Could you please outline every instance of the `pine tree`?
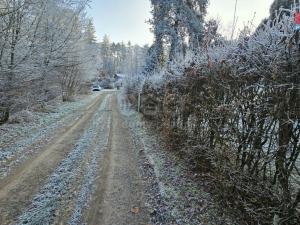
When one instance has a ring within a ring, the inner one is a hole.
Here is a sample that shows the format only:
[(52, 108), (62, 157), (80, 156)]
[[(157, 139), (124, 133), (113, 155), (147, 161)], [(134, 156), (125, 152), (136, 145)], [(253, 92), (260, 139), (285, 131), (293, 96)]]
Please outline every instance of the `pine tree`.
[(104, 72), (105, 74), (106, 72), (106, 76), (110, 76), (114, 74), (113, 67), (112, 56), (111, 45), (109, 37), (106, 35), (105, 35), (101, 44), (101, 52), (102, 64), (102, 68)]
[(147, 66), (149, 71), (157, 69), (160, 65), (160, 61), (159, 59), (163, 57), (164, 53), (164, 40), (169, 33), (170, 35), (171, 26), (170, 21), (170, 17), (169, 17), (172, 5), (172, 0), (151, 0), (153, 10), (152, 8), (153, 19), (151, 23), (153, 27), (153, 31), (155, 40), (153, 46), (148, 50), (152, 51), (147, 55), (152, 58), (148, 60), (150, 64)]
[(97, 42), (96, 37), (96, 33), (93, 21), (90, 17), (90, 19), (88, 19), (88, 22), (85, 34), (86, 34), (86, 38), (89, 44), (95, 44)]
[(84, 62), (82, 66), (84, 71), (84, 76), (86, 80), (92, 80), (96, 78), (98, 74), (99, 58), (100, 51), (96, 38), (96, 34), (94, 25), (92, 19), (88, 18), (85, 30), (83, 37), (84, 36), (82, 44), (82, 57), (84, 58)]
[(185, 12), (184, 13), (185, 17), (190, 38), (190, 43), (192, 47), (193, 48), (197, 48), (199, 47), (201, 42), (202, 42), (204, 31), (204, 22), (205, 24), (204, 18), (207, 12), (206, 9), (207, 11), (208, 0), (186, 0), (184, 7)]
[(158, 69), (165, 62), (171, 61), (179, 54), (184, 55), (186, 45), (185, 41), (189, 39), (189, 48), (194, 50), (200, 46), (203, 40), (205, 30), (204, 23), (204, 19), (208, 2), (208, 0), (151, 0), (153, 11), (152, 9), (153, 19), (151, 22), (155, 39), (153, 46), (149, 50), (147, 62), (149, 63), (146, 68), (147, 71)]

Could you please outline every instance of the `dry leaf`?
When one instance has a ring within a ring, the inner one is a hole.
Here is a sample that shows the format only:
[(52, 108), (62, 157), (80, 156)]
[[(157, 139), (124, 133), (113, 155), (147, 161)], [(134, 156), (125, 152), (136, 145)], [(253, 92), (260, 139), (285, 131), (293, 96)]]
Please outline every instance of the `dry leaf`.
[(133, 207), (131, 210), (132, 213), (137, 214), (140, 212), (140, 208), (138, 207)]

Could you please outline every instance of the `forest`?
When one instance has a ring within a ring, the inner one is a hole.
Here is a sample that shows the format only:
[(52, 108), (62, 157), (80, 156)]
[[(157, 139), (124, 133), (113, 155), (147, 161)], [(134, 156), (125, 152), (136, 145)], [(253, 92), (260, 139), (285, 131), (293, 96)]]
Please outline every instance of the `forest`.
[[(116, 74), (125, 74), (120, 110), (116, 110), (114, 94), (99, 99), (84, 110), (92, 110), (101, 101), (100, 111), (95, 111), (94, 117), (86, 115), (86, 121), (92, 120), (85, 139), (102, 135), (108, 140), (103, 149), (109, 148), (111, 152), (117, 151), (116, 138), (127, 149), (140, 148), (132, 145), (139, 141), (128, 141), (132, 130), (130, 121), (126, 132), (118, 113), (122, 112), (126, 101), (142, 118), (143, 122), (160, 137), (168, 153), (187, 166), (192, 174), (201, 174), (201, 179), (209, 184), (206, 191), (213, 196), (213, 201), (240, 225), (300, 225), (300, 29), (295, 16), (300, 12), (300, 4), (293, 0), (274, 0), (270, 8), (270, 14), (253, 30), (250, 22), (240, 31), (237, 38), (224, 36), (220, 31), (219, 21), (215, 19), (207, 20), (208, 0), (151, 0), (152, 17), (149, 21), (154, 38), (153, 44), (141, 46), (126, 42), (112, 42), (107, 34), (99, 41), (96, 36), (94, 22), (86, 13), (90, 0), (0, 0), (0, 131), (3, 127), (0, 139), (0, 171), (21, 154), (12, 151), (11, 158), (5, 153), (12, 150), (6, 146), (6, 126), (23, 122), (14, 115), (24, 116), (34, 111), (49, 113), (48, 104), (57, 100), (71, 105), (78, 100), (78, 96), (89, 95), (91, 86), (105, 80), (112, 80)], [(80, 220), (58, 223), (59, 214), (55, 210), (40, 218), (31, 210), (13, 222), (27, 224), (81, 224)], [(90, 154), (80, 150), (94, 147), (84, 147), (85, 140), (70, 136), (70, 140), (80, 140), (74, 147), (81, 155)], [(106, 166), (105, 161), (91, 154), (86, 160), (76, 156), (73, 163), (87, 160), (97, 160)], [(134, 162), (139, 165), (140, 149), (136, 155), (131, 157), (124, 167)], [(6, 178), (0, 174), (0, 186), (6, 187)], [(110, 128), (106, 130), (97, 130), (96, 122)], [(139, 214), (142, 207), (133, 207), (130, 213)], [(115, 169), (100, 170), (108, 172), (103, 178), (110, 177)], [(201, 224), (176, 220), (178, 224)], [(115, 156), (102, 157), (109, 161), (120, 156)], [(0, 217), (0, 223), (9, 224), (4, 217)], [(100, 188), (99, 194), (110, 189)], [(113, 221), (110, 216), (101, 221)], [(0, 207), (3, 202), (0, 188)], [(84, 224), (98, 224), (93, 220)], [(91, 172), (87, 177), (98, 177)], [(128, 174), (120, 176), (120, 180), (125, 179)], [(166, 222), (152, 223), (170, 225)], [(84, 113), (76, 118), (85, 118)], [(73, 113), (82, 112), (76, 108)], [(40, 204), (34, 203), (34, 210)], [(135, 221), (126, 224), (140, 224)], [(104, 224), (124, 224), (104, 222)], [(65, 218), (70, 215), (64, 211)], [(94, 161), (86, 164), (93, 166)], [(116, 160), (111, 166), (117, 165)], [(118, 184), (112, 184), (112, 189)]]
[(50, 0), (0, 0), (0, 24), (1, 28), (0, 51), (0, 112), (2, 116), (0, 124), (8, 120), (9, 113), (14, 113), (36, 106), (41, 107), (44, 103), (61, 96), (64, 101), (70, 101), (79, 92), (85, 92), (89, 90), (90, 83), (102, 77), (111, 76), (120, 71), (138, 73), (141, 66), (148, 47), (132, 46), (130, 42), (126, 44), (122, 43), (111, 43), (108, 36), (104, 36), (102, 42), (96, 42), (95, 30), (92, 19), (86, 16), (86, 10), (89, 0), (64, 1)]

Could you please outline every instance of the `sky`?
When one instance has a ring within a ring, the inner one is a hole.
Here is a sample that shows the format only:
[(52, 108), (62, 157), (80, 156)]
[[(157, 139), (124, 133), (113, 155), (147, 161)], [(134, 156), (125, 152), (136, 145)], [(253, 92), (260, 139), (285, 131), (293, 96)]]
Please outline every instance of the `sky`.
[[(258, 26), (263, 19), (269, 16), (269, 10), (271, 5), (274, 0), (238, 0), (237, 7), (237, 25), (235, 31), (235, 37), (239, 30), (243, 29), (244, 26), (249, 24), (253, 30)], [(207, 19), (212, 18), (217, 19), (220, 24), (220, 30), (223, 35), (230, 37), (232, 33), (233, 22), (235, 5), (236, 0), (210, 0), (210, 6), (209, 4)]]
[[(126, 42), (131, 41), (132, 44), (140, 44), (138, 45), (151, 44), (153, 41), (153, 36), (150, 30), (150, 24), (146, 23), (147, 20), (151, 19), (151, 9), (150, 0), (92, 0), (90, 7), (88, 10), (88, 15), (93, 18), (98, 39), (101, 40), (104, 35), (107, 34), (113, 42), (119, 42), (123, 41)], [(238, 0), (237, 11), (238, 22), (235, 35), (241, 29), (250, 21), (253, 21), (253, 30), (261, 21), (261, 20), (269, 15), (269, 9), (273, 0)], [(231, 36), (234, 13), (235, 0), (210, 0), (210, 6), (209, 4), (207, 19), (214, 18), (220, 22), (221, 28), (220, 32), (228, 37)]]
[(153, 40), (153, 36), (150, 30), (150, 24), (145, 22), (151, 18), (151, 9), (150, 0), (93, 0), (90, 4), (90, 8), (88, 11), (88, 15), (92, 17), (94, 21), (95, 28), (96, 28), (97, 37), (100, 41), (104, 35), (107, 34), (113, 42), (119, 42), (123, 41), (126, 42), (130, 41), (134, 44), (144, 45), (145, 44), (151, 44)]

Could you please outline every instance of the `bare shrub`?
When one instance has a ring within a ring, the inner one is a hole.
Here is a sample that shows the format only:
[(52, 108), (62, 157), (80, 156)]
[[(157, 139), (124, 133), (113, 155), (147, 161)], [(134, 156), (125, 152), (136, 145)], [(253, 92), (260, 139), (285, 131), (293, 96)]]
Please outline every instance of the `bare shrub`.
[(275, 19), (267, 22), (252, 35), (246, 28), (241, 34), (237, 41), (214, 40), (194, 54), (193, 58), (180, 77), (170, 70), (165, 73), (165, 78), (158, 87), (143, 87), (143, 95), (157, 96), (158, 100), (163, 99), (162, 116), (156, 118), (162, 126), (163, 133), (172, 150), (179, 149), (184, 152), (183, 156), (196, 163), (203, 172), (209, 171), (212, 176), (213, 191), (220, 202), (227, 207), (233, 208), (234, 215), (246, 224), (272, 224), (275, 220), (277, 224), (294, 225), (300, 223), (299, 205), (300, 201), (300, 112), (300, 49), (299, 32), (293, 32), (293, 18), (280, 11)]
[(73, 101), (74, 99), (74, 97), (79, 88), (80, 84), (80, 71), (79, 67), (75, 65), (73, 65), (69, 66), (63, 67), (61, 78), (61, 82), (62, 100), (65, 101)]

